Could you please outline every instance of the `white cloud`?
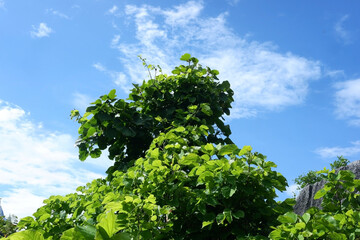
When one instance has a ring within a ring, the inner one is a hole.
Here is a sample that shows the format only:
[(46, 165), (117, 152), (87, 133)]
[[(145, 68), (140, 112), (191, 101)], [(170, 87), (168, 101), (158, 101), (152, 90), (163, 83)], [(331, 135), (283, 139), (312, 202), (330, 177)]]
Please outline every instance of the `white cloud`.
[(114, 14), (112, 15), (116, 14), (117, 10), (118, 12), (118, 7), (115, 5), (110, 9), (108, 11), (109, 14)]
[(73, 102), (74, 107), (79, 110), (85, 111), (86, 109), (90, 104), (90, 103), (94, 101), (94, 99), (90, 98), (90, 96), (76, 92), (76, 93), (73, 94), (74, 97)]
[(299, 195), (300, 191), (298, 188), (300, 186), (297, 184), (293, 184), (287, 187), (286, 188), (286, 194), (290, 197), (294, 197), (294, 194), (296, 198)]
[(46, 13), (49, 13), (55, 16), (57, 16), (61, 18), (68, 19), (66, 20), (70, 20), (70, 17), (67, 15), (51, 8), (50, 9), (46, 9)]
[(327, 147), (319, 148), (315, 150), (315, 153), (319, 155), (323, 158), (336, 158), (337, 156), (341, 156), (341, 155), (345, 157), (349, 157), (357, 154), (360, 153), (360, 141), (354, 141), (356, 142), (351, 142), (352, 146), (348, 147), (337, 147), (339, 146), (333, 147)]
[(120, 39), (120, 35), (115, 35), (112, 40), (111, 43), (111, 47), (116, 47), (119, 43)]
[(128, 80), (126, 75), (124, 73), (115, 71), (109, 70), (104, 66), (100, 63), (96, 63), (92, 65), (94, 68), (108, 75), (116, 85), (120, 86), (123, 90), (123, 91), (128, 92), (131, 88), (131, 86)]
[(165, 22), (170, 25), (183, 25), (187, 24), (191, 21), (199, 17), (200, 13), (203, 8), (203, 6), (202, 1), (190, 1), (182, 5), (176, 6), (171, 10), (165, 10), (161, 12), (165, 17)]
[(50, 33), (54, 32), (53, 31), (51, 28), (46, 25), (46, 23), (40, 23), (38, 27), (32, 26), (33, 30), (33, 31), (30, 32), (32, 37), (36, 38), (49, 37)]
[(3, 8), (1, 9), (5, 9), (5, 1), (4, 0), (0, 0), (0, 9)]
[(345, 29), (344, 26), (345, 21), (348, 20), (349, 16), (350, 15), (344, 15), (335, 23), (334, 28), (336, 34), (339, 39), (345, 44), (350, 44), (352, 41), (350, 32)]
[(189, 1), (189, 2), (167, 9), (145, 5), (140, 6), (130, 5), (125, 6), (125, 12), (129, 22), (135, 25), (137, 43), (133, 44), (122, 42), (115, 47), (121, 52), (121, 60), (125, 68), (128, 79), (134, 82), (140, 82), (148, 76), (136, 55), (143, 55), (150, 64), (159, 64), (167, 74), (172, 67), (179, 64), (179, 58), (183, 53), (187, 52), (198, 58), (203, 65), (208, 65), (220, 71), (220, 79), (229, 80), (235, 93), (235, 101), (231, 116), (239, 118), (255, 116), (262, 111), (280, 110), (286, 107), (303, 103), (307, 97), (309, 83), (323, 76), (320, 62), (313, 61), (291, 53), (280, 53), (274, 44), (251, 41), (245, 36), (240, 38), (227, 24), (227, 12), (215, 17), (201, 17), (201, 11), (204, 7), (202, 2)]
[(340, 119), (344, 119), (348, 120), (349, 124), (357, 126), (360, 126), (360, 79), (355, 79), (337, 83), (335, 87), (337, 90), (335, 94), (335, 108), (336, 106), (335, 112), (336, 116)]
[[(77, 150), (74, 146), (75, 139), (71, 135), (57, 132), (49, 131), (42, 128), (42, 124), (37, 124), (30, 120), (30, 115), (21, 108), (0, 100), (0, 137), (1, 141), (0, 148), (0, 195), (3, 199), (3, 208), (6, 214), (15, 214), (19, 217), (23, 217), (32, 213), (41, 205), (41, 201), (51, 195), (67, 194), (75, 191), (76, 187), (104, 175), (86, 169), (93, 168), (95, 161), (87, 161), (83, 163), (78, 160), (77, 154)], [(102, 173), (110, 166), (109, 162), (96, 163), (96, 169)]]

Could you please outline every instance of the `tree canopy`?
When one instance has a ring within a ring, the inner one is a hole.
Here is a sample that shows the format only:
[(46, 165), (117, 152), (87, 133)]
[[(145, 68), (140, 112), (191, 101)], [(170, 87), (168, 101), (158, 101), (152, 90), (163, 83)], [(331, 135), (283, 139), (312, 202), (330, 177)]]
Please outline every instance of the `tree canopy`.
[[(253, 152), (250, 146), (237, 147), (230, 139), (231, 129), (224, 122), (223, 114), (229, 114), (233, 97), (229, 82), (218, 80), (218, 71), (200, 65), (197, 59), (185, 53), (180, 59), (186, 63), (175, 68), (170, 75), (163, 74), (160, 68), (143, 63), (151, 71), (155, 71), (154, 77), (140, 85), (135, 84), (127, 99), (117, 99), (116, 91), (112, 90), (92, 103), (83, 116), (75, 109), (70, 115), (79, 122), (79, 159), (84, 160), (89, 156), (97, 159), (106, 148), (115, 164), (107, 170), (107, 179), (96, 179), (84, 186), (78, 187), (76, 192), (63, 196), (51, 196), (33, 215), (20, 220), (18, 228), (23, 230), (10, 236), (11, 240), (23, 239), (50, 240), (88, 239), (105, 240), (156, 239), (272, 239), (344, 239), (348, 236), (359, 237), (359, 194), (353, 193), (360, 185), (348, 171), (341, 171), (337, 174), (333, 171), (324, 170), (321, 174), (330, 181), (315, 197), (324, 197), (324, 210), (311, 209), (300, 217), (291, 211), (296, 200), (290, 198), (283, 201), (276, 201), (276, 191), (286, 191), (287, 181), (280, 173), (275, 171), (276, 164), (267, 160), (263, 153)], [(335, 195), (337, 203), (332, 201)]]

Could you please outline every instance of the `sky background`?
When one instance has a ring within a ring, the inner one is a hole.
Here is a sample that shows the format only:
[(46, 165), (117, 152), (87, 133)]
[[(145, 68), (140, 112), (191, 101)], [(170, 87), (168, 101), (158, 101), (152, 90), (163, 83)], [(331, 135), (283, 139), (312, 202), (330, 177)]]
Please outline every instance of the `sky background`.
[(251, 145), (255, 151), (262, 153), (278, 165), (277, 170), (289, 180), (289, 190), (279, 195), (279, 199), (290, 197), (296, 188), (293, 181), (298, 176), (310, 170), (319, 170), (327, 167), (339, 155), (343, 155), (351, 161), (360, 160), (360, 4), (358, 0), (339, 1), (331, 0), (305, 1), (225, 0), (192, 1), (86, 0), (63, 0), (41, 1), (0, 0), (0, 194), (5, 215), (14, 214), (20, 217), (31, 215), (50, 195), (62, 195), (74, 192), (77, 186), (83, 185), (95, 178), (104, 177), (105, 170), (112, 164), (104, 155), (99, 159), (89, 159), (84, 162), (79, 162), (74, 144), (77, 138), (78, 124), (70, 119), (70, 111), (75, 108), (83, 112), (89, 104), (112, 89), (116, 89), (119, 98), (126, 98), (132, 83), (138, 83), (149, 77), (137, 56), (141, 54), (150, 64), (159, 64), (165, 72), (180, 64), (179, 58), (184, 53), (189, 53), (200, 60), (201, 64), (220, 71), (220, 80), (229, 80), (235, 93), (235, 100), (231, 114), (227, 119), (232, 129), (232, 138), (238, 146)]

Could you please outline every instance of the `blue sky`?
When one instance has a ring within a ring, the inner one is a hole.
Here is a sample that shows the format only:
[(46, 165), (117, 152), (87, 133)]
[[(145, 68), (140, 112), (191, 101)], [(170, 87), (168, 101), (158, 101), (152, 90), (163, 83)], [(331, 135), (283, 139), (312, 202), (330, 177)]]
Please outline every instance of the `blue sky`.
[(340, 2), (334, 0), (304, 1), (298, 2), (281, 0), (277, 1), (253, 0), (202, 1), (74, 0), (32, 1), (0, 0), (0, 195), (6, 216), (11, 213), (23, 217), (33, 213), (48, 196), (73, 192), (77, 186), (102, 176), (111, 163), (104, 155), (99, 159), (80, 162), (77, 158), (77, 150), (74, 146), (78, 125), (68, 117), (71, 110), (75, 108), (83, 112), (89, 103), (113, 89), (117, 89), (118, 97), (125, 98), (132, 84), (147, 79), (147, 74), (137, 56), (141, 54), (149, 63), (160, 64), (166, 73), (180, 63), (179, 57), (187, 52), (198, 58), (202, 64), (219, 70), (221, 80), (229, 80), (236, 95), (231, 115), (227, 120), (232, 126), (232, 138), (238, 146), (251, 145), (255, 151), (261, 152), (278, 165), (277, 170), (287, 178), (290, 186), (287, 193), (280, 194), (280, 199), (292, 196), (294, 178), (308, 171), (327, 167), (340, 154), (352, 161), (360, 159), (360, 29), (360, 2), (353, 0)]

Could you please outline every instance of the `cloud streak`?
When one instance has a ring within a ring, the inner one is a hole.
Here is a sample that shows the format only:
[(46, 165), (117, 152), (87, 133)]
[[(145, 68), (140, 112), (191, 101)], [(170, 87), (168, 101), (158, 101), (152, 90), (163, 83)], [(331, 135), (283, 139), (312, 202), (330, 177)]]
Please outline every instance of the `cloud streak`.
[(46, 13), (49, 13), (55, 16), (57, 16), (64, 19), (70, 20), (70, 17), (67, 15), (63, 13), (58, 11), (51, 8), (50, 9), (46, 9)]
[(188, 52), (199, 59), (203, 64), (218, 69), (222, 80), (229, 80), (235, 92), (235, 100), (231, 116), (233, 118), (252, 117), (263, 111), (277, 111), (287, 107), (303, 103), (308, 93), (308, 87), (311, 81), (318, 79), (322, 76), (321, 66), (319, 62), (313, 61), (291, 53), (281, 53), (277, 51), (277, 46), (271, 43), (261, 43), (254, 41), (250, 41), (245, 37), (238, 36), (227, 24), (227, 12), (214, 17), (203, 17), (201, 13), (204, 8), (203, 2), (189, 1), (169, 9), (165, 9), (148, 5), (137, 6), (128, 4), (125, 8), (125, 14), (129, 23), (134, 24), (136, 43), (128, 43), (120, 41), (112, 45), (122, 53), (120, 58), (125, 68), (123, 81), (141, 82), (147, 75), (136, 56), (141, 54), (150, 64), (158, 64), (163, 68), (164, 72), (169, 73), (171, 68), (179, 64), (179, 58), (182, 53)]
[(337, 90), (335, 94), (335, 113), (338, 119), (343, 119), (348, 120), (349, 124), (356, 126), (360, 126), (360, 79), (353, 79), (355, 80), (350, 80), (342, 82), (335, 84), (335, 87)]
[(71, 135), (57, 132), (48, 131), (42, 127), (42, 124), (33, 123), (30, 119), (30, 115), (21, 108), (6, 102), (0, 102), (0, 195), (3, 199), (3, 207), (7, 215), (11, 213), (16, 215), (22, 217), (32, 214), (41, 204), (42, 200), (52, 195), (66, 194), (70, 192), (74, 192), (77, 186), (85, 184), (93, 179), (101, 177), (109, 163), (104, 161), (102, 167), (97, 163), (96, 165), (101, 174), (87, 169), (94, 165), (92, 160), (82, 164), (78, 159), (77, 150), (74, 146), (75, 139)]
[(349, 15), (344, 15), (335, 23), (334, 28), (336, 34), (339, 39), (345, 44), (350, 44), (352, 41), (350, 32), (345, 29), (344, 26), (345, 20), (346, 22), (349, 18)]
[(46, 23), (40, 23), (38, 27), (32, 25), (33, 31), (30, 32), (30, 33), (33, 38), (38, 38), (49, 37), (49, 35), (54, 31), (49, 27), (48, 27)]
[(340, 146), (332, 147), (325, 147), (316, 149), (315, 152), (317, 154), (323, 158), (335, 158), (338, 156), (343, 156), (348, 157), (353, 156), (359, 153), (360, 153), (360, 141), (354, 141), (356, 142), (351, 142), (352, 146), (348, 147), (338, 147)]

